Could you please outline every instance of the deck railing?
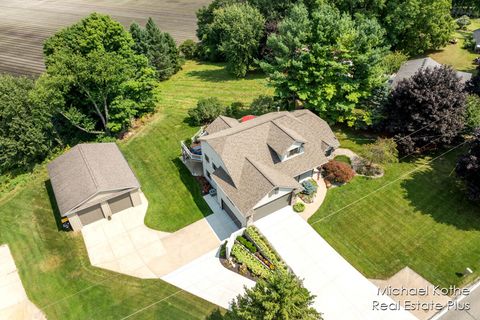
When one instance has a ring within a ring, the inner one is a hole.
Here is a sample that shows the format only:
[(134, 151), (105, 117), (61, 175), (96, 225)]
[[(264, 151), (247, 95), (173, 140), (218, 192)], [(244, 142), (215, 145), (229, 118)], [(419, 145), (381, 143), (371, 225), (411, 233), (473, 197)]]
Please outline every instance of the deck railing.
[(192, 160), (202, 162), (202, 155), (193, 154), (190, 150), (185, 144), (184, 141), (181, 141), (182, 154), (184, 158), (188, 158)]

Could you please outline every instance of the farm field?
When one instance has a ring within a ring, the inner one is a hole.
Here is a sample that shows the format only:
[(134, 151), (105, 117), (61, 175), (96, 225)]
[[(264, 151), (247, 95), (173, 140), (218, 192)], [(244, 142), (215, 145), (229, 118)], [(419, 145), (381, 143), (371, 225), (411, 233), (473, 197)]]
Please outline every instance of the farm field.
[(120, 1), (114, 0), (49, 0), (35, 1), (13, 0), (0, 0), (0, 73), (9, 73), (31, 75), (37, 75), (44, 70), (42, 47), (44, 40), (60, 29), (73, 23), (93, 12), (109, 14), (124, 25), (128, 26), (134, 21), (144, 24), (150, 15), (163, 31), (169, 32), (177, 42), (195, 38), (196, 22), (195, 11), (211, 1), (207, 0), (124, 0)]

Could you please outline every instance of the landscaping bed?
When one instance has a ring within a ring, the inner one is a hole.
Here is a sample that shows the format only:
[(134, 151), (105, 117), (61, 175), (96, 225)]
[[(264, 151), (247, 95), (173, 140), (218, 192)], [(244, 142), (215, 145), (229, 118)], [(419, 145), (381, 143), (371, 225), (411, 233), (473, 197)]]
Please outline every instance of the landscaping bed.
[(267, 278), (273, 270), (282, 269), (287, 269), (286, 265), (264, 237), (255, 226), (249, 226), (241, 235), (237, 236), (231, 250), (230, 257), (227, 257), (227, 249), (226, 251), (227, 242), (223, 243), (220, 249), (220, 258), (222, 265), (228, 269), (248, 278), (255, 281), (261, 278)]

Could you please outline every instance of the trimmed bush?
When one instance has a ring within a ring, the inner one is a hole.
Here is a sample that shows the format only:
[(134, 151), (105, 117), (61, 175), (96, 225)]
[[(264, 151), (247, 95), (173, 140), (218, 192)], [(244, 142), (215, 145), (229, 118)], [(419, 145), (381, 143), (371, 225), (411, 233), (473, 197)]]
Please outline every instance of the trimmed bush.
[(245, 231), (246, 236), (254, 242), (261, 252), (263, 256), (271, 262), (277, 269), (283, 266), (283, 263), (277, 253), (272, 249), (267, 241), (254, 226), (249, 226)]
[(196, 57), (197, 45), (193, 40), (189, 39), (187, 39), (179, 46), (179, 50), (183, 57), (184, 57), (187, 59), (193, 59)]
[(308, 195), (314, 195), (312, 194), (316, 193), (318, 187), (311, 182), (311, 180), (307, 180), (301, 183), (304, 188), (304, 193), (306, 193)]
[(270, 275), (270, 270), (264, 265), (250, 252), (244, 247), (237, 244), (232, 247), (232, 255), (236, 258), (239, 263), (246, 265), (251, 272), (258, 276), (265, 278)]
[(300, 213), (298, 212), (303, 212), (305, 210), (305, 206), (302, 202), (298, 202), (293, 205), (293, 207), (294, 211)]
[(224, 108), (217, 97), (212, 97), (210, 98), (205, 98), (198, 100), (197, 105), (195, 108), (189, 110), (188, 113), (190, 119), (193, 125), (203, 125), (207, 124), (211, 122), (221, 115), (224, 110)]
[(220, 248), (220, 250), (219, 254), (220, 258), (225, 259), (226, 259), (226, 249), (227, 241), (223, 242)]
[(352, 168), (348, 165), (342, 162), (332, 160), (323, 166), (324, 174), (324, 178), (331, 183), (345, 183), (349, 181), (354, 177), (355, 173)]
[(235, 239), (247, 248), (250, 252), (255, 253), (257, 252), (257, 249), (255, 245), (244, 237), (243, 236), (239, 236)]

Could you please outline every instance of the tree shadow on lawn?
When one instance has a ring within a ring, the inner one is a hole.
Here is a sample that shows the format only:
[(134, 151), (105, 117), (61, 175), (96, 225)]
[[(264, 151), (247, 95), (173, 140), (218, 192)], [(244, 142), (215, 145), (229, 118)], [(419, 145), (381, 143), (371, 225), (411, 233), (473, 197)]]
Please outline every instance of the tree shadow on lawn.
[[(193, 70), (188, 72), (185, 74), (189, 77), (197, 78), (203, 81), (214, 82), (222, 82), (244, 80), (254, 80), (261, 79), (265, 78), (265, 74), (262, 71), (258, 70), (248, 72), (244, 78), (238, 78), (232, 75), (224, 68), (222, 69)], [(219, 66), (224, 66), (219, 64), (215, 64)]]
[(430, 163), (431, 169), (427, 168), (419, 170), (411, 174), (409, 179), (402, 181), (402, 187), (406, 192), (406, 197), (414, 208), (422, 213), (430, 216), (437, 222), (450, 225), (465, 231), (473, 231), (480, 230), (480, 218), (478, 205), (467, 199), (465, 190), (460, 180), (457, 178), (453, 169), (455, 166), (456, 154), (452, 154), (447, 157), (443, 157)]
[(199, 184), (182, 161), (178, 158), (174, 158), (172, 161), (176, 167), (179, 173), (181, 180), (187, 189), (191, 194), (197, 207), (198, 207), (204, 217), (208, 216), (213, 213), (210, 208), (206, 202), (203, 198)]
[(62, 219), (55, 196), (52, 185), (50, 180), (46, 180), (44, 183), (49, 199), (53, 213), (58, 231), (65, 231), (62, 225), (61, 219)]

